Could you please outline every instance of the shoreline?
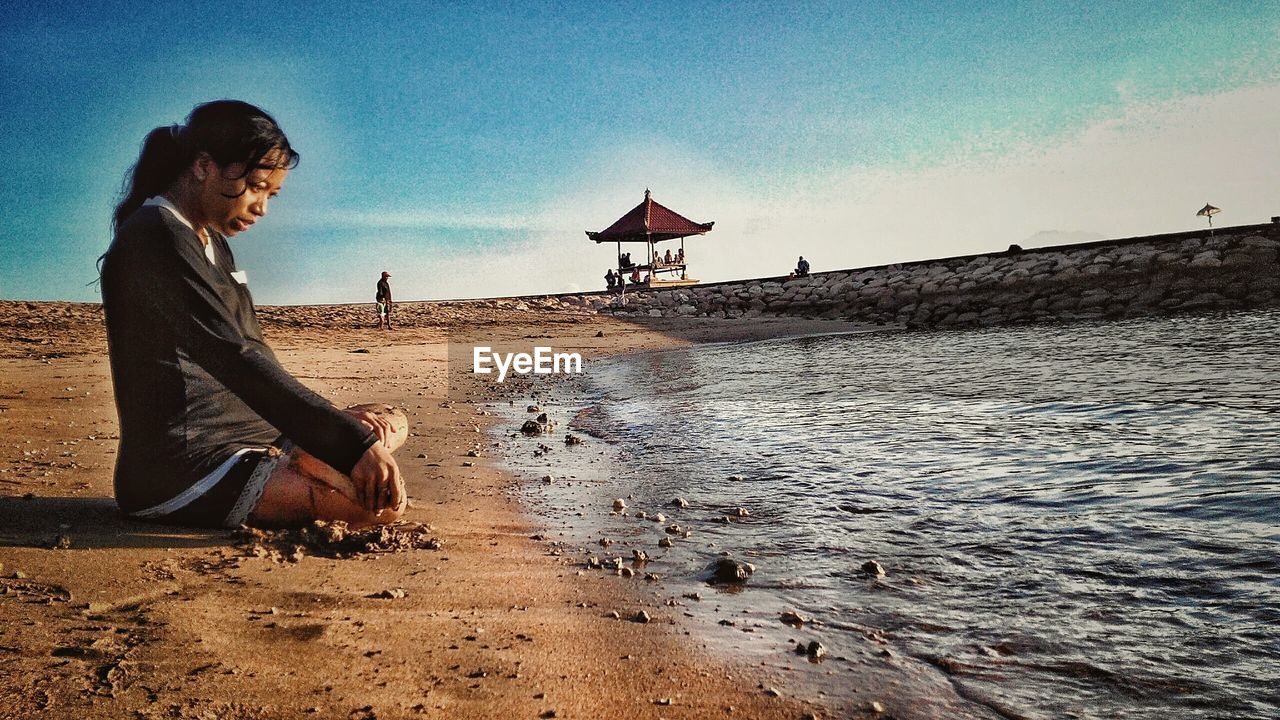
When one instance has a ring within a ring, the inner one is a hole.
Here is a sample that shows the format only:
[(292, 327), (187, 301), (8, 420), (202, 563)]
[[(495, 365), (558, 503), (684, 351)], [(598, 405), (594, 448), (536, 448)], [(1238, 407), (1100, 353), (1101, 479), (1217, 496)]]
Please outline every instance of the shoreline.
[[(610, 469), (636, 461), (643, 469), (646, 444), (642, 437), (624, 438), (594, 431), (580, 417), (607, 400), (572, 380), (552, 380), (499, 410), (505, 468), (525, 481), (518, 490), (528, 510), (541, 522), (543, 539), (553, 552), (570, 558), (578, 573), (606, 578), (647, 603), (650, 613), (672, 607), (681, 614), (686, 634), (706, 652), (732, 659), (778, 679), (775, 684), (801, 700), (827, 709), (831, 717), (859, 717), (876, 703), (892, 718), (978, 718), (1021, 717), (1020, 713), (981, 690), (961, 686), (934, 662), (907, 651), (886, 628), (860, 624), (825, 606), (797, 598), (785, 574), (779, 575), (776, 553), (735, 543), (729, 527), (750, 527), (770, 510), (748, 502), (751, 518), (729, 518), (730, 507), (709, 500), (691, 487), (667, 495), (653, 494), (635, 474)], [(722, 557), (758, 565), (759, 572), (740, 585), (707, 582), (710, 564)], [(521, 438), (518, 431), (534, 405), (561, 424), (547, 435)], [(626, 363), (663, 363), (653, 357), (681, 349), (656, 347), (610, 357)], [(856, 331), (739, 340), (731, 344), (749, 346), (775, 341), (860, 334)], [(561, 441), (566, 432), (581, 436), (581, 444), (566, 448)], [(666, 530), (670, 525), (686, 529), (684, 536)], [(617, 497), (626, 503), (620, 512), (611, 505)], [(705, 476), (707, 468), (699, 465), (692, 471)], [(686, 501), (678, 507), (672, 502), (676, 496)]]
[[(486, 388), (444, 377), (449, 329), (475, 324), (503, 342), (521, 342), (530, 330), (561, 332), (582, 347), (611, 352), (772, 333), (796, 323), (630, 323), (588, 314), (530, 313), (476, 318), (459, 309), (452, 325), (376, 335), (374, 330), (337, 330), (317, 336), (264, 322), (283, 363), (307, 384), (340, 404), (383, 401), (407, 407), (413, 435), (398, 455), (413, 501), (407, 520), (430, 523), (443, 548), (338, 560), (308, 556), (295, 563), (254, 556), (227, 533), (131, 523), (116, 515), (109, 488), (114, 438), (114, 408), (100, 326), (65, 321), (47, 344), (4, 338), (0, 415), (7, 437), (0, 503), (5, 522), (0, 534), (0, 659), (7, 679), (0, 687), (0, 714), (58, 717), (297, 717), (719, 717), (794, 718), (826, 710), (786, 693), (785, 678), (773, 678), (693, 646), (682, 634), (677, 616), (656, 614), (647, 625), (626, 620), (637, 612), (637, 599), (607, 580), (582, 576), (535, 540), (531, 514), (511, 497), (517, 482), (484, 456), (467, 457), (489, 416), (473, 414)], [(9, 331), (21, 323), (7, 316), (0, 324)], [(765, 693), (779, 684), (779, 698)]]

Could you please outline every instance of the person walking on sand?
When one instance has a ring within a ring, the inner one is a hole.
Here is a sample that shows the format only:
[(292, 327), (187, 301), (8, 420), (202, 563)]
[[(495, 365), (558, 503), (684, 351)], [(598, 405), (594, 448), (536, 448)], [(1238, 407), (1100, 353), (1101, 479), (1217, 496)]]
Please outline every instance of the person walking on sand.
[(375, 299), (377, 307), (378, 317), (378, 327), (381, 328), (385, 325), (385, 329), (390, 330), (391, 328), (390, 318), (392, 306), (392, 296), (389, 281), (391, 274), (387, 271), (383, 271), (381, 277), (376, 286), (376, 292)]
[(392, 453), (408, 436), (405, 415), (386, 406), (364, 405), (341, 410), (288, 374), (264, 341), (249, 291), (247, 272), (238, 268), (227, 240), (261, 221), (299, 157), (276, 121), (264, 111), (243, 101), (221, 100), (195, 106), (184, 125), (158, 127), (146, 135), (139, 158), (127, 177), (126, 190), (113, 215), (114, 240), (100, 260), (102, 296), (120, 436), (114, 478), (115, 500), (122, 511), (133, 518), (190, 526), (299, 525), (317, 520), (344, 521), (358, 527), (394, 522), (404, 512), (406, 497), (402, 476)]

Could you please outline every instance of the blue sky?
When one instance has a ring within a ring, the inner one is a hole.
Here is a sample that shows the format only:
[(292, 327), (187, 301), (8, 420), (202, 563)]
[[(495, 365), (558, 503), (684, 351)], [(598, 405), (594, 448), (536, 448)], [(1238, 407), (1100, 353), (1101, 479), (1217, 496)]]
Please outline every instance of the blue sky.
[(1275, 118), (1280, 116), (1280, 7), (1273, 3), (538, 3), (101, 3), (55, 9), (7, 2), (0, 30), (0, 298), (96, 300), (94, 260), (109, 244), (109, 213), (147, 130), (180, 121), (196, 103), (225, 96), (249, 100), (274, 113), (303, 157), (265, 221), (232, 242), (259, 303), (367, 301), (380, 269), (391, 269), (400, 298), (442, 298), (597, 288), (613, 249), (588, 242), (582, 231), (603, 229), (652, 189), (657, 200), (697, 221), (717, 221), (714, 232), (687, 245), (695, 275), (706, 281), (786, 272), (802, 253), (820, 270), (1000, 249), (1013, 242), (1035, 244), (1198, 228), (1193, 211), (1208, 201), (1222, 207), (1221, 225), (1261, 222), (1278, 213)]

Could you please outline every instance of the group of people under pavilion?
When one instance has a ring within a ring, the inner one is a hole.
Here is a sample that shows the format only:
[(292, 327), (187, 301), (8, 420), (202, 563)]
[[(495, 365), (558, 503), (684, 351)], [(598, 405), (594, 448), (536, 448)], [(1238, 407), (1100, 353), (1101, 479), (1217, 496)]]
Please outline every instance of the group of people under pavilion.
[[(588, 238), (597, 243), (614, 242), (618, 243), (617, 268), (609, 268), (604, 277), (609, 290), (622, 292), (628, 284), (650, 286), (657, 285), (685, 285), (697, 282), (688, 278), (683, 242), (684, 237), (705, 234), (712, 229), (714, 222), (697, 223), (686, 218), (654, 201), (650, 191), (646, 189), (643, 201), (606, 229), (598, 232), (586, 231)], [(640, 262), (633, 261), (630, 252), (622, 252), (623, 242), (644, 242), (647, 247), (646, 257)], [(656, 244), (668, 240), (681, 240), (680, 246), (677, 250), (668, 249), (660, 253)], [(671, 279), (664, 279), (660, 275), (671, 275)]]

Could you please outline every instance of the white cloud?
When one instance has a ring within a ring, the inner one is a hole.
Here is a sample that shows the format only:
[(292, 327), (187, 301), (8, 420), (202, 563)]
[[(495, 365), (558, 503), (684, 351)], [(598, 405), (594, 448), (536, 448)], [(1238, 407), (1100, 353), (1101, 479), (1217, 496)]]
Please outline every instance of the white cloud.
[(546, 219), (534, 215), (520, 216), (510, 216), (452, 212), (445, 210), (422, 209), (418, 210), (386, 211), (334, 211), (307, 219), (308, 224), (383, 229), (425, 230), (438, 229), (454, 229), (532, 231), (547, 228)]

